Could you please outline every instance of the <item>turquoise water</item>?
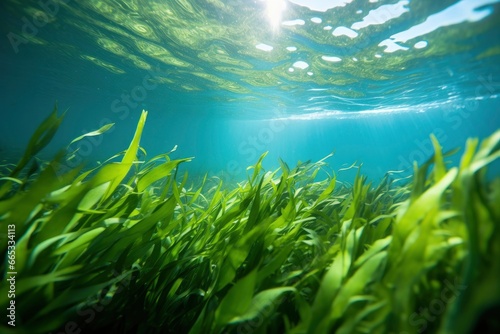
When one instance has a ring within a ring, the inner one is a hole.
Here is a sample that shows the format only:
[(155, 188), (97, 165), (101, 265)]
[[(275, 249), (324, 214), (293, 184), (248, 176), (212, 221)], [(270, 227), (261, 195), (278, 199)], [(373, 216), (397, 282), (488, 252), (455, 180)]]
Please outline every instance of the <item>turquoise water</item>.
[(92, 164), (127, 148), (142, 109), (150, 111), (141, 143), (150, 157), (178, 146), (172, 157), (195, 157), (184, 169), (195, 175), (208, 173), (234, 180), (243, 179), (248, 165), (253, 164), (263, 152), (270, 151), (263, 165), (269, 169), (277, 167), (279, 157), (292, 166), (299, 161), (318, 160), (334, 151), (334, 157), (327, 159), (334, 170), (362, 162), (363, 173), (375, 180), (392, 170), (409, 170), (413, 161), (423, 162), (433, 153), (429, 134), (434, 133), (446, 150), (462, 146), (468, 137), (486, 137), (499, 128), (500, 54), (500, 0), (435, 1), (279, 0), (257, 1), (167, 1), (163, 0), (25, 1), (3, 0), (0, 5), (1, 39), (0, 46), (2, 82), (1, 97), (0, 149), (3, 159), (15, 158), (22, 152), (36, 126), (48, 115), (56, 100), (60, 110), (67, 110), (64, 122), (45, 155), (50, 156), (74, 138), (108, 123), (115, 123), (113, 130), (101, 136), (81, 141), (71, 148), (79, 150), (75, 161)]

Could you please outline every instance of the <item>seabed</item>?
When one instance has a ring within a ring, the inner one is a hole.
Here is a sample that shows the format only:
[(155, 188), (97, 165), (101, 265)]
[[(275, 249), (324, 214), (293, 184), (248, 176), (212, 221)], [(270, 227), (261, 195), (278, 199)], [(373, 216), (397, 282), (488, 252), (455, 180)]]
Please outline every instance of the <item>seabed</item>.
[[(494, 318), (500, 306), (500, 178), (487, 179), (487, 166), (500, 156), (500, 130), (481, 142), (472, 138), (467, 140), (459, 166), (450, 166), (444, 161), (451, 152), (443, 153), (437, 139), (431, 135), (435, 154), (425, 163), (414, 168), (413, 178), (400, 180), (391, 172), (377, 185), (368, 183), (360, 168), (352, 184), (340, 182), (332, 171), (324, 180), (317, 181), (318, 173), (328, 171), (327, 162), (305, 163), (290, 169), (284, 161), (276, 171), (264, 171), (262, 165), (265, 154), (249, 169), (248, 179), (232, 187), (225, 186), (221, 180), (207, 178), (195, 184), (178, 168), (191, 158), (171, 160), (168, 153), (143, 161), (137, 160), (141, 138), (147, 115), (143, 111), (129, 148), (94, 168), (70, 167), (71, 154), (63, 152), (47, 163), (33, 158), (52, 138), (62, 119), (55, 109), (33, 135), (23, 157), (18, 163), (0, 166), (0, 215), (3, 282), (0, 289), (0, 306), (15, 325), (2, 323), (2, 333), (198, 333), (443, 333), (500, 332), (499, 320)], [(110, 126), (86, 135), (102, 135)]]

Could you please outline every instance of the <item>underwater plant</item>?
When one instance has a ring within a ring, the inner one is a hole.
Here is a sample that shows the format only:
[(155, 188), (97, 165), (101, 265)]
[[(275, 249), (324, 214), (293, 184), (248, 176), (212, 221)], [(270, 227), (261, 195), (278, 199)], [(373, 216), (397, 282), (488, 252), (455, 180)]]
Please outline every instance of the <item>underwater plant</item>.
[[(486, 179), (486, 167), (500, 156), (500, 130), (480, 143), (477, 139), (468, 139), (459, 166), (449, 167), (437, 139), (431, 135), (435, 153), (427, 162), (415, 168), (413, 178), (403, 185), (389, 174), (377, 185), (369, 184), (359, 169), (352, 185), (340, 183), (333, 172), (324, 180), (316, 181), (318, 173), (327, 169), (326, 160), (289, 167), (283, 160), (276, 171), (264, 171), (262, 164), (265, 154), (249, 169), (248, 179), (231, 188), (206, 177), (199, 183), (191, 183), (187, 173), (180, 174), (179, 166), (192, 158), (172, 160), (167, 152), (142, 162), (137, 160), (141, 137), (148, 113), (143, 110), (129, 148), (92, 169), (67, 168), (68, 155), (61, 151), (51, 162), (38, 162), (32, 158), (50, 141), (63, 119), (54, 112), (35, 131), (21, 160), (0, 170), (0, 248), (2, 253), (0, 297), (0, 308), (9, 315), (14, 300), (14, 324), (1, 323), (1, 333), (80, 333), (104, 331), (115, 333), (428, 333), (468, 333), (475, 329), (496, 330), (500, 328), (488, 314), (500, 306), (500, 178)], [(88, 135), (98, 135), (108, 130), (108, 126)]]

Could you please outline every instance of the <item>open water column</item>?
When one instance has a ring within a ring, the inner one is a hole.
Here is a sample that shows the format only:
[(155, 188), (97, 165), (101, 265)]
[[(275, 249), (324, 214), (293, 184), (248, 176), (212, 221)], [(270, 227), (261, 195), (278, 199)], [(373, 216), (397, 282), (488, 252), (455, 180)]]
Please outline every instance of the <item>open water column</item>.
[(105, 333), (398, 333), (500, 333), (500, 120), (500, 0), (40, 0), (3, 0), (0, 4), (0, 309), (0, 333)]

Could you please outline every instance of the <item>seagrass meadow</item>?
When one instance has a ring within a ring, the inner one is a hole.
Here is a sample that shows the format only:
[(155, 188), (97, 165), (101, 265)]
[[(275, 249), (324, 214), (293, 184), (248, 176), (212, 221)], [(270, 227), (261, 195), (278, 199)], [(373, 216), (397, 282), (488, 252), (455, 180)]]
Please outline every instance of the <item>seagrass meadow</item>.
[[(500, 130), (481, 142), (472, 138), (466, 141), (459, 165), (449, 166), (446, 157), (457, 152), (442, 152), (436, 137), (431, 137), (435, 152), (428, 161), (414, 168), (413, 177), (401, 180), (389, 172), (378, 184), (368, 183), (360, 167), (352, 183), (339, 182), (324, 160), (290, 167), (282, 161), (278, 170), (265, 171), (261, 165), (266, 153), (248, 170), (248, 179), (232, 187), (215, 178), (206, 178), (201, 182), (192, 182), (182, 168), (191, 158), (172, 160), (167, 153), (138, 161), (141, 135), (146, 128), (147, 111), (143, 111), (128, 148), (94, 168), (65, 168), (72, 153), (63, 151), (50, 161), (40, 161), (33, 157), (50, 141), (62, 121), (55, 108), (32, 136), (23, 156), (17, 164), (2, 165), (0, 182), (0, 225), (15, 234), (15, 275), (9, 274), (9, 237), (1, 238), (2, 276), (15, 276), (15, 327), (2, 323), (1, 333), (373, 333), (495, 333), (499, 331), (500, 286), (500, 178), (486, 178), (487, 166), (500, 156)], [(3, 311), (9, 308), (11, 284), (5, 279), (0, 287), (0, 303)], [(109, 125), (74, 140), (100, 135), (109, 129)], [(329, 176), (320, 181), (317, 176), (321, 170)]]

